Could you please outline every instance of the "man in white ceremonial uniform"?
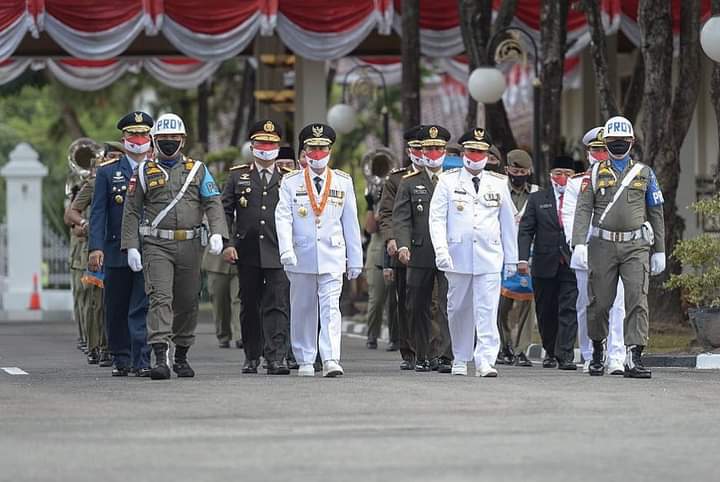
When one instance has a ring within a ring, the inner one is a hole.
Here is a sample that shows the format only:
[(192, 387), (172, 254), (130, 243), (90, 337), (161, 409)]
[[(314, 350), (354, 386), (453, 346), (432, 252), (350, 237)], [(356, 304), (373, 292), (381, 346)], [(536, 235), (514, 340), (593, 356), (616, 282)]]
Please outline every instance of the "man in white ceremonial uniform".
[[(564, 196), (563, 223), (567, 240), (571, 243), (577, 200), (584, 185), (590, 185), (592, 168), (596, 163), (608, 160), (607, 149), (603, 139), (603, 126), (590, 129), (583, 137), (583, 143), (586, 148), (587, 156), (591, 168), (586, 171), (569, 178)], [(619, 278), (616, 297), (609, 313), (609, 332), (607, 342), (607, 360), (608, 372), (613, 375), (623, 375), (624, 371), (623, 365), (626, 353), (624, 342), (624, 321), (625, 315), (623, 282)], [(583, 372), (588, 373), (593, 350), (591, 341), (588, 335), (587, 321), (588, 291), (588, 265), (578, 265), (574, 259), (570, 265), (575, 272), (578, 290), (578, 296), (576, 305), (578, 326), (578, 341), (584, 362)]]
[(341, 317), (339, 302), (345, 272), (350, 281), (362, 273), (363, 259), (360, 230), (353, 181), (349, 174), (327, 167), (331, 148), (336, 136), (331, 126), (317, 123), (306, 126), (300, 133), (299, 138), (309, 165), (305, 168), (286, 175), (282, 181), (279, 201), (275, 213), (280, 258), (290, 281), (291, 324), (291, 339), (292, 349), (299, 365), (298, 376), (314, 376), (313, 364), (316, 358), (318, 334), (317, 325), (319, 307), (320, 325), (319, 350), (323, 365), (323, 377), (333, 377), (344, 374), (339, 362), (341, 345)]
[(444, 271), (449, 283), (448, 296), (448, 316), (454, 359), (452, 370), (453, 375), (467, 375), (467, 361), (475, 360), (476, 376), (497, 377), (497, 371), (493, 367), (499, 350), (500, 340), (497, 323), (498, 301), (501, 288), (501, 275), (504, 266), (506, 277), (516, 273), (518, 257), (517, 228), (515, 218), (516, 210), (511, 198), (506, 177), (497, 173), (483, 170), (487, 161), (487, 153), (491, 143), (484, 129), (477, 128), (461, 136), (459, 142), (463, 147), (463, 168), (451, 170), (441, 175), (430, 204), (429, 225), (438, 269)]

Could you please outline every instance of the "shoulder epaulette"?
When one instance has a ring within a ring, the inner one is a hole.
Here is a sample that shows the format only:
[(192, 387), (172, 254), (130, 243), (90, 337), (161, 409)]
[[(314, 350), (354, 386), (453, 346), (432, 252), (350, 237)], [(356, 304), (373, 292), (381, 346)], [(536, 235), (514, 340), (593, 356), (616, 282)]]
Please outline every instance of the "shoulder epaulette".
[(282, 167), (279, 169), (281, 173), (286, 174), (292, 173), (293, 172), (297, 170), (292, 168), (286, 167)]
[(298, 169), (300, 170), (292, 170), (286, 174), (285, 174), (284, 178), (287, 178), (295, 176), (305, 171), (302, 169)]
[(229, 171), (233, 171), (243, 169), (248, 168), (251, 166), (248, 164), (240, 164), (238, 165), (237, 165), (230, 167)]
[(583, 173), (577, 173), (570, 177), (573, 178), (571, 179), (582, 177), (586, 175), (588, 173), (584, 172), (581, 172)]
[(453, 168), (448, 170), (447, 170), (443, 172), (440, 174), (441, 176), (447, 174), (455, 173), (459, 172), (461, 168)]
[(334, 173), (346, 178), (351, 179), (352, 179), (351, 175), (341, 170), (337, 169), (333, 169), (333, 171)]
[(419, 174), (424, 171), (422, 171), (418, 170), (411, 173), (407, 174), (403, 176), (403, 179), (406, 179), (414, 176)]
[(508, 178), (506, 175), (498, 173), (494, 171), (485, 171), (490, 175), (496, 177), (500, 179), (507, 180)]
[(396, 174), (400, 173), (405, 172), (410, 168), (408, 167), (399, 167), (392, 170), (391, 169), (390, 175)]
[(103, 162), (99, 164), (99, 167), (102, 167), (114, 164), (114, 163), (119, 162), (119, 159), (112, 159)]

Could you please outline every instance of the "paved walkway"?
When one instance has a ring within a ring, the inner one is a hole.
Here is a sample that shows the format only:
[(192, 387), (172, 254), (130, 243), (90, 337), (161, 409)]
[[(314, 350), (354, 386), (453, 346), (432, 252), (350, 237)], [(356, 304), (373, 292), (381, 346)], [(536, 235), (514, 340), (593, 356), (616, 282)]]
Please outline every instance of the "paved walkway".
[(89, 365), (74, 347), (73, 324), (58, 322), (0, 323), (0, 368), (11, 368), (0, 372), (0, 481), (229, 481), (481, 481), (643, 481), (718, 480), (717, 455), (720, 445), (720, 373), (674, 369), (656, 370), (653, 381), (634, 381), (608, 376), (596, 380), (581, 374), (539, 369), (500, 368), (500, 377), (494, 380), (399, 372), (397, 353), (365, 350), (362, 339), (344, 338), (343, 364), (348, 375), (341, 379), (254, 376), (240, 375), (241, 349), (217, 349), (210, 324), (201, 325), (197, 345), (190, 353), (196, 379), (158, 382), (135, 378), (111, 379), (110, 370)]

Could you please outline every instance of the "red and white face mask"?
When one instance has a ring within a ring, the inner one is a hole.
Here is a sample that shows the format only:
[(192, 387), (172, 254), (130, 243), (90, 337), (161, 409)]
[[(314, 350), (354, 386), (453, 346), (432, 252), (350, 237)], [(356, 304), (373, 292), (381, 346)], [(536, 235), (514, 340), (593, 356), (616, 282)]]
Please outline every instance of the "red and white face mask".
[(598, 151), (588, 151), (588, 160), (591, 166), (596, 163), (605, 161), (609, 159), (608, 151), (604, 150), (600, 150)]
[(445, 149), (432, 149), (428, 150), (423, 150), (423, 157), (427, 166), (431, 168), (436, 168), (441, 167), (444, 161), (446, 153)]
[(487, 153), (482, 151), (468, 151), (463, 151), (463, 162), (466, 168), (471, 170), (478, 171), (482, 170), (486, 166), (488, 158)]
[(252, 146), (252, 150), (253, 156), (259, 159), (266, 161), (270, 161), (275, 160), (278, 156), (279, 152), (279, 148), (278, 144), (270, 142), (266, 143), (258, 142), (254, 142)]
[(311, 168), (316, 169), (324, 169), (328, 165), (330, 157), (330, 151), (314, 150), (308, 150), (305, 155), (307, 161)]
[(425, 163), (421, 149), (409, 148), (409, 156), (413, 164), (417, 167), (424, 167)]
[(126, 137), (123, 142), (125, 149), (129, 152), (135, 154), (142, 154), (147, 153), (150, 149), (151, 141), (149, 136), (137, 134)]
[(558, 174), (556, 175), (551, 175), (551, 181), (554, 187), (558, 193), (564, 193), (567, 184), (568, 176), (564, 174)]

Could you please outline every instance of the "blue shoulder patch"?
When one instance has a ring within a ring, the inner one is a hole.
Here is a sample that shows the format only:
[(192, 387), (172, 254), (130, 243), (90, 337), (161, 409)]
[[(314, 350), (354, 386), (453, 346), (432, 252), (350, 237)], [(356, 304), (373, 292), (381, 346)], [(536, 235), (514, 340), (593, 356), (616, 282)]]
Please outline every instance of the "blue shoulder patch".
[(221, 195), (216, 183), (214, 179), (206, 165), (205, 167), (204, 176), (201, 183), (200, 189), (200, 193), (201, 197), (206, 198), (212, 197)]
[(664, 203), (664, 200), (662, 192), (654, 172), (651, 168), (650, 173), (647, 190), (646, 191), (646, 202), (648, 206), (653, 207), (661, 205)]

